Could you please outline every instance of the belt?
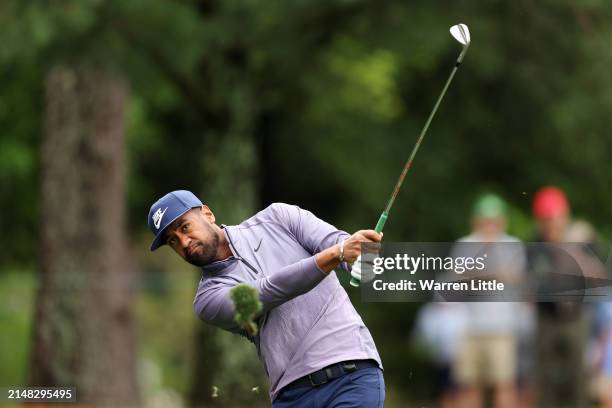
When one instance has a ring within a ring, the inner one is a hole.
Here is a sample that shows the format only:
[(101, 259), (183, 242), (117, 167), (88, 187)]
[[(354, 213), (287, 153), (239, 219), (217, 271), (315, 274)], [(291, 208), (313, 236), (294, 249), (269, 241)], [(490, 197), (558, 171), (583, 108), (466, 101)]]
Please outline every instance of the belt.
[(354, 361), (345, 361), (333, 364), (298, 379), (292, 382), (283, 388), (281, 392), (290, 389), (304, 387), (317, 387), (347, 374), (361, 369), (379, 367), (378, 363), (373, 360), (356, 360)]

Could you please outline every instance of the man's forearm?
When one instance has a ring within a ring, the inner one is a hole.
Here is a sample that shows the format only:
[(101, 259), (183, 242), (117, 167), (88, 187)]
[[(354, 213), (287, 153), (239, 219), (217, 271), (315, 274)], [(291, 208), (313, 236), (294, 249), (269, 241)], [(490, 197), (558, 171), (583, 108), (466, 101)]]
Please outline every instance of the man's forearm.
[(317, 265), (323, 272), (328, 273), (339, 266), (340, 262), (340, 244), (336, 244), (316, 254), (315, 259)]

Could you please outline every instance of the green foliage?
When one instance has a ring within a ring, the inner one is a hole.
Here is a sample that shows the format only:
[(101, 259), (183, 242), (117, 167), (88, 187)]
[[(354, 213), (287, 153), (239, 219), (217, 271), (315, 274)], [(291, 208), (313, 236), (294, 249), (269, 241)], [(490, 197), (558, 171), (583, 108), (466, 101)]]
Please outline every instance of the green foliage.
[(231, 298), (235, 308), (235, 314), (234, 318), (237, 323), (252, 336), (257, 335), (258, 328), (254, 320), (256, 316), (262, 309), (262, 305), (259, 299), (259, 294), (256, 288), (244, 283), (238, 285), (230, 290), (230, 298)]
[[(448, 6), (419, 2), (225, 2), (212, 4), (136, 0), (113, 2), (63, 0), (52, 3), (8, 1), (2, 3), (0, 17), (4, 47), (0, 52), (2, 96), (0, 100), (2, 204), (11, 214), (1, 219), (2, 229), (17, 237), (1, 261), (28, 262), (36, 241), (38, 174), (38, 144), (43, 127), (44, 79), (47, 69), (61, 59), (80, 57), (109, 64), (132, 84), (132, 95), (128, 116), (130, 228), (137, 232), (152, 198), (178, 186), (201, 191), (210, 199), (208, 186), (231, 161), (251, 174), (240, 189), (264, 202), (291, 201), (310, 208), (345, 228), (361, 228), (374, 223), (459, 50), (446, 28), (459, 20), (469, 23), (475, 41), (433, 124), (388, 222), (387, 239), (450, 240), (464, 231), (466, 209), (484, 186), (500, 193), (527, 215), (531, 194), (541, 184), (556, 183), (569, 190), (576, 212), (606, 230), (612, 206), (593, 204), (611, 201), (606, 160), (612, 81), (607, 73), (611, 53), (607, 45), (612, 34), (605, 22), (611, 7), (598, 1), (574, 5), (567, 2), (462, 2)], [(329, 202), (329, 194), (342, 194), (351, 199)], [(10, 205), (11, 197), (21, 197), (21, 205)], [(317, 180), (305, 195), (302, 185)], [(213, 193), (213, 199), (227, 201), (222, 194)], [(7, 220), (22, 220), (19, 226), (10, 225)]]

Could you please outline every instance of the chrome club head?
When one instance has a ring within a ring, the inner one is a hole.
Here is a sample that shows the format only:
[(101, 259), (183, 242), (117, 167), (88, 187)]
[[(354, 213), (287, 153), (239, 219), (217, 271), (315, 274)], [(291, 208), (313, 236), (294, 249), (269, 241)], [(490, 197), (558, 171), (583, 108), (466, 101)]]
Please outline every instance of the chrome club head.
[(449, 29), (451, 34), (457, 41), (463, 45), (462, 51), (457, 60), (457, 67), (461, 63), (470, 44), (471, 40), (469, 30), (467, 25), (461, 23), (453, 26)]
[(458, 24), (450, 27), (450, 32), (453, 37), (464, 46), (468, 46), (471, 40), (469, 30), (466, 24)]

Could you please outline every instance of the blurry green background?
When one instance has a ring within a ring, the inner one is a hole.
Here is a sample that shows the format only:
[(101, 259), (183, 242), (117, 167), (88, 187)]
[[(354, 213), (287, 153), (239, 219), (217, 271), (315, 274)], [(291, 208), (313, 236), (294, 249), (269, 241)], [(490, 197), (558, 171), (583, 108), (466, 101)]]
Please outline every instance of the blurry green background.
[[(301, 1), (91, 0), (42, 2), (7, 0), (0, 3), (0, 146), (0, 386), (26, 385), (30, 374), (37, 291), (45, 283), (40, 277), (40, 222), (51, 216), (43, 206), (41, 180), (46, 172), (42, 146), (49, 131), (46, 119), (49, 74), (55, 67), (97, 67), (122, 83), (128, 97), (123, 111), (127, 171), (124, 197), (128, 219), (123, 231), (136, 267), (133, 304), (138, 380), (143, 401), (156, 401), (164, 406), (267, 404), (266, 382), (250, 343), (200, 326), (190, 306), (199, 275), (165, 249), (151, 255), (145, 218), (151, 203), (167, 191), (184, 188), (196, 192), (214, 211), (219, 223), (232, 224), (275, 201), (297, 204), (346, 231), (373, 227), (461, 48), (448, 34), (448, 27), (461, 21), (469, 25), (473, 44), (440, 108), (388, 221), (384, 239), (391, 241), (451, 241), (468, 232), (471, 202), (483, 191), (495, 191), (511, 204), (510, 232), (526, 240), (534, 235), (530, 214), (531, 196), (539, 186), (555, 183), (568, 193), (574, 214), (591, 222), (603, 238), (612, 236), (612, 175), (610, 171), (612, 110), (612, 24), (612, 3), (604, 1), (385, 1), (317, 0)], [(409, 343), (417, 304), (361, 304), (358, 292), (347, 288), (375, 339), (385, 364), (390, 406), (433, 399), (428, 362)], [(217, 386), (219, 396), (212, 398), (212, 386)]]

